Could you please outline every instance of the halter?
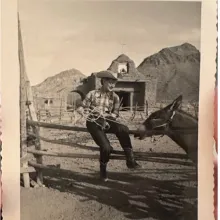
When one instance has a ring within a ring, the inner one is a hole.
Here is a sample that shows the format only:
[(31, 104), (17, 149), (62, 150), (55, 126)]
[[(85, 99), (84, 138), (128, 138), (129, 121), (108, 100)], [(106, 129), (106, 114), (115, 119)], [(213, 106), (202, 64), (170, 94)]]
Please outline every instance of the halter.
[[(196, 127), (181, 128), (180, 126), (180, 128), (176, 127), (177, 128), (172, 128), (173, 131), (187, 134), (197, 133), (198, 132), (198, 128)], [(168, 129), (168, 128), (172, 122), (173, 119), (176, 113), (174, 110), (173, 113), (168, 120), (164, 123), (160, 125), (154, 127), (153, 130), (156, 128), (164, 127), (164, 134)], [(164, 135), (165, 134), (161, 135), (164, 136)]]
[(154, 129), (157, 128), (163, 127), (167, 128), (170, 124), (172, 121), (174, 117), (176, 112), (174, 110), (173, 112), (169, 119), (164, 123), (160, 125), (154, 127)]

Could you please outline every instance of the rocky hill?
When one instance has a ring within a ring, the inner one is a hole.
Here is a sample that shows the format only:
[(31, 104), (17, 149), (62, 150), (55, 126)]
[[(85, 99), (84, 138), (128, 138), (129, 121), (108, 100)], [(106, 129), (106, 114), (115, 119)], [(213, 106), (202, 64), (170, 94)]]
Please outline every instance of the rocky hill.
[(184, 99), (190, 101), (198, 101), (199, 97), (199, 87), (200, 65), (200, 52), (192, 45), (188, 43), (181, 44), (183, 45), (167, 48), (165, 48), (143, 60), (143, 62), (137, 67), (138, 71), (149, 77), (155, 77), (158, 79), (157, 90), (157, 101), (170, 100), (176, 98), (179, 94), (183, 94)]
[(51, 77), (49, 77), (41, 83), (32, 87), (33, 92), (34, 96), (43, 97), (52, 97), (57, 96), (57, 92), (61, 91), (62, 89), (71, 88), (69, 89), (74, 88), (79, 85), (82, 78), (85, 78), (85, 75), (84, 75), (79, 71), (75, 69), (71, 69), (69, 70), (63, 71)]

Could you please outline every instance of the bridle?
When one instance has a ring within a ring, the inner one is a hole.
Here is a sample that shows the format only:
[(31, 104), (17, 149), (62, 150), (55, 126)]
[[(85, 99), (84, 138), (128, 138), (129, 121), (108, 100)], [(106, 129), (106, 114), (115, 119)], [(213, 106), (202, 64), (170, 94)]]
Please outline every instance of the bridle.
[(176, 113), (174, 110), (172, 114), (168, 119), (167, 121), (166, 119), (166, 122), (160, 125), (156, 126), (153, 127), (153, 129), (162, 127), (166, 127), (164, 128), (167, 129), (172, 121)]
[(192, 127), (184, 128), (179, 127), (179, 128), (177, 127), (173, 128), (171, 124), (174, 117), (176, 113), (174, 110), (172, 114), (168, 119), (169, 120), (165, 120), (167, 121), (157, 126), (154, 126), (152, 130), (156, 131), (157, 128), (161, 128), (164, 127), (164, 134), (160, 135), (163, 136), (168, 133), (168, 128), (172, 128), (173, 131), (181, 133), (188, 134), (197, 133), (198, 131), (198, 127)]

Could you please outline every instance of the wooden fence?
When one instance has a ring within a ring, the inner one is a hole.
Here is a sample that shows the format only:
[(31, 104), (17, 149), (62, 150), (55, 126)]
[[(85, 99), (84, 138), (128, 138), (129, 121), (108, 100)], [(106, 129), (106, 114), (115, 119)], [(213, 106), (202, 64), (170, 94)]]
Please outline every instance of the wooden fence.
[[(41, 136), (40, 135), (40, 128), (45, 128), (63, 130), (73, 131), (80, 132), (88, 132), (85, 127), (81, 127), (64, 125), (41, 122), (30, 120), (26, 120), (27, 126), (29, 131), (27, 135), (28, 137), (32, 137), (34, 139), (34, 143), (35, 149), (29, 149), (27, 148), (26, 152), (35, 156), (36, 162), (29, 160), (20, 159), (23, 160), (29, 165), (25, 167), (21, 167), (21, 173), (23, 176), (24, 187), (30, 187), (31, 185), (35, 187), (44, 186), (43, 177), (43, 170), (50, 170), (55, 171), (70, 172), (70, 171), (54, 167), (48, 166), (43, 163), (43, 156), (73, 158), (95, 159), (99, 160), (99, 148), (97, 147), (86, 146), (75, 143), (72, 143), (71, 146), (78, 148), (95, 151), (98, 154), (64, 153), (60, 152), (46, 151), (42, 149), (42, 141), (46, 141), (52, 143), (50, 144), (56, 143), (57, 145), (57, 141), (53, 140), (49, 140)], [(175, 153), (154, 153), (152, 152), (148, 153), (138, 152), (134, 152), (135, 159), (141, 161), (150, 161), (156, 158), (160, 160), (164, 163), (166, 159), (163, 159), (163, 157), (167, 158), (178, 159), (183, 159), (183, 158), (187, 159), (186, 155)], [(109, 159), (116, 160), (125, 160), (124, 152), (120, 151), (114, 150)], [(38, 175), (37, 176), (36, 181), (30, 180), (29, 173), (34, 172)], [(138, 131), (135, 130), (129, 130), (129, 133), (133, 135)], [(59, 144), (66, 144), (62, 140)]]
[[(83, 132), (88, 132), (86, 128), (82, 127), (71, 126), (56, 124), (41, 122), (31, 120), (27, 120), (26, 123), (27, 123), (27, 127), (29, 131), (27, 134), (28, 137), (32, 137), (34, 139), (34, 143), (35, 149), (26, 149), (27, 154), (33, 154), (36, 159), (36, 162), (25, 160), (25, 157), (21, 158), (21, 162), (27, 162), (27, 166), (22, 166), (21, 169), (21, 173), (23, 176), (24, 187), (30, 187), (30, 183), (35, 186), (43, 186), (43, 174), (42, 169), (50, 169), (54, 170), (56, 168), (52, 168), (47, 166), (43, 164), (43, 156), (63, 157), (72, 158), (78, 158), (97, 159), (99, 158), (99, 154), (95, 155), (87, 154), (63, 153), (54, 152), (52, 151), (50, 152), (42, 150), (42, 140), (45, 139), (40, 136), (40, 127), (56, 129), (61, 130), (65, 130)], [(111, 158), (112, 159), (122, 160), (125, 159), (124, 155), (122, 151), (115, 151)], [(31, 182), (28, 175), (25, 175), (30, 173), (31, 172), (36, 172), (37, 174), (37, 181), (35, 182), (32, 180)], [(89, 147), (86, 149), (90, 150), (94, 150), (94, 147)], [(130, 133), (135, 135), (135, 131), (131, 130)], [(76, 147), (80, 147), (82, 146), (76, 143), (75, 145)], [(29, 147), (27, 142), (27, 148)]]

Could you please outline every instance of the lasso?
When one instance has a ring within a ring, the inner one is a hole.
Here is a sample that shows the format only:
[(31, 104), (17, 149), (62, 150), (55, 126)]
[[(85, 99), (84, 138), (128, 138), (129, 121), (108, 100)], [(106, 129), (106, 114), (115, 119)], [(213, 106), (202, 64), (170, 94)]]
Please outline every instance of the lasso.
[[(104, 115), (100, 113), (99, 109), (96, 107), (97, 108), (89, 109), (82, 109), (84, 110), (83, 114), (82, 112), (80, 113), (84, 119), (90, 122), (92, 122), (99, 126), (103, 130), (107, 130), (111, 127), (110, 126), (106, 121), (107, 120), (118, 124), (123, 125), (123, 124), (115, 120), (112, 120), (109, 118), (106, 119), (105, 115), (109, 115), (110, 116), (112, 115), (110, 114), (106, 114)], [(162, 135), (157, 138), (156, 139), (153, 135), (151, 138), (151, 142), (159, 141), (163, 136), (164, 135)], [(101, 119), (99, 118), (104, 119), (104, 125), (99, 124), (97, 121), (99, 119)]]
[[(110, 127), (110, 125), (106, 122), (109, 121), (122, 125), (123, 125), (123, 124), (115, 120), (113, 120), (110, 118), (106, 118), (106, 116), (108, 116), (112, 117), (112, 115), (110, 114), (105, 113), (105, 114), (100, 113), (100, 110), (96, 107), (92, 108), (94, 109), (86, 109), (85, 111), (85, 108), (82, 114), (82, 112), (80, 113), (84, 119), (90, 122), (92, 122), (99, 126), (104, 130), (109, 129)], [(100, 118), (104, 120), (104, 125), (102, 125), (97, 122)]]

